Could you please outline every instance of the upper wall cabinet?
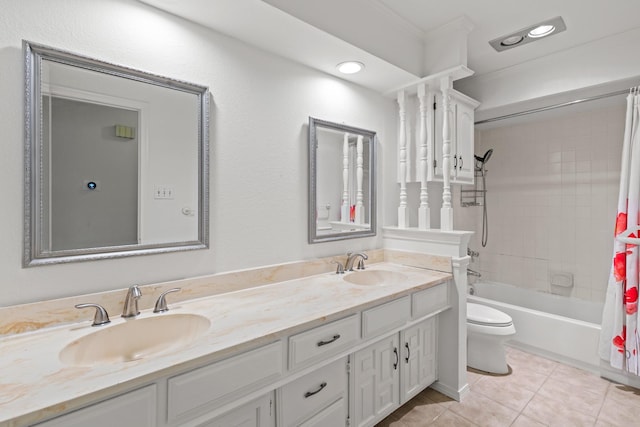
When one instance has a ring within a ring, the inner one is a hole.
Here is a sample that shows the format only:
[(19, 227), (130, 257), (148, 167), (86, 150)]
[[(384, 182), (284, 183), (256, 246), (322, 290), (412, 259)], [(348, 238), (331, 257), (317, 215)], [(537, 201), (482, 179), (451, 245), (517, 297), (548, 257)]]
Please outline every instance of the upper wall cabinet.
[[(450, 96), (449, 120), (451, 140), (451, 160), (450, 177), (452, 183), (463, 184), (473, 184), (474, 180), (474, 110), (479, 106), (478, 102), (461, 93), (451, 89)], [(433, 140), (434, 144), (432, 152), (434, 153), (433, 164), (433, 181), (443, 181), (443, 131), (442, 133), (444, 111), (441, 92), (436, 92), (434, 96), (434, 126), (432, 127), (434, 134)]]

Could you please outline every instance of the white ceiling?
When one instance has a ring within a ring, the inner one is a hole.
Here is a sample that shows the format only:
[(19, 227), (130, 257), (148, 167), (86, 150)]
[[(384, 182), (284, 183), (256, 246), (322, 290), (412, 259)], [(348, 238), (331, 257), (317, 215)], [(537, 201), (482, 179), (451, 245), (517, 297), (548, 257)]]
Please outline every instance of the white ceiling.
[[(478, 74), (486, 74), (640, 27), (640, 0), (537, 0), (533, 1), (515, 0), (156, 0), (140, 0), (159, 8), (231, 36), (276, 54), (325, 72), (338, 76), (384, 93), (423, 77), (420, 70), (425, 40), (451, 22), (465, 17), (474, 26), (468, 37), (468, 67)], [(568, 29), (564, 32), (542, 40), (498, 53), (489, 46), (488, 41), (556, 16), (562, 16)], [(349, 59), (360, 60), (366, 64), (365, 72), (349, 77), (339, 75), (335, 69), (335, 64)]]

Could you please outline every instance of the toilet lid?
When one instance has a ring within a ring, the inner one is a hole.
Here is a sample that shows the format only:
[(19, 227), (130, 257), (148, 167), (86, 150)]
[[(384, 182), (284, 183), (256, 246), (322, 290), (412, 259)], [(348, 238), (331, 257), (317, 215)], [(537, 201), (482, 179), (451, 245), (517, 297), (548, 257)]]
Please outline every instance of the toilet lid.
[(480, 325), (503, 327), (512, 325), (512, 318), (505, 313), (493, 308), (479, 304), (467, 302), (467, 322)]

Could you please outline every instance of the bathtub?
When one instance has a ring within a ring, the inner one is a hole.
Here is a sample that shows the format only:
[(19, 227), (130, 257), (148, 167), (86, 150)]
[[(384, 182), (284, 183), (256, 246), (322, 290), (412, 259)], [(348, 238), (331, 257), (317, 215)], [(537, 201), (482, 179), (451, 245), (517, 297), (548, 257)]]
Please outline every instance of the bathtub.
[(596, 372), (598, 371), (600, 362), (598, 351), (603, 304), (574, 298), (554, 295), (538, 291), (528, 290), (505, 284), (481, 281), (469, 285), (468, 301), (490, 306), (506, 313), (512, 317), (516, 330), (516, 335), (509, 343), (510, 345)]

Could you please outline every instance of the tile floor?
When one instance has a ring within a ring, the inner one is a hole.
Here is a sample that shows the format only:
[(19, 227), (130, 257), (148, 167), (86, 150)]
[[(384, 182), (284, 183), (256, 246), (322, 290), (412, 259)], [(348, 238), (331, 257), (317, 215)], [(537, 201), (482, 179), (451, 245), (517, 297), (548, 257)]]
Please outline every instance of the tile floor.
[(419, 427), (425, 426), (446, 427), (533, 427), (546, 426), (569, 427), (573, 426), (608, 427), (640, 426), (640, 390), (607, 381), (591, 373), (515, 349), (507, 347), (507, 359), (512, 372), (505, 376), (497, 376), (470, 370), (467, 375), (471, 390), (462, 402), (457, 402), (431, 389), (427, 389), (379, 423), (376, 427)]

